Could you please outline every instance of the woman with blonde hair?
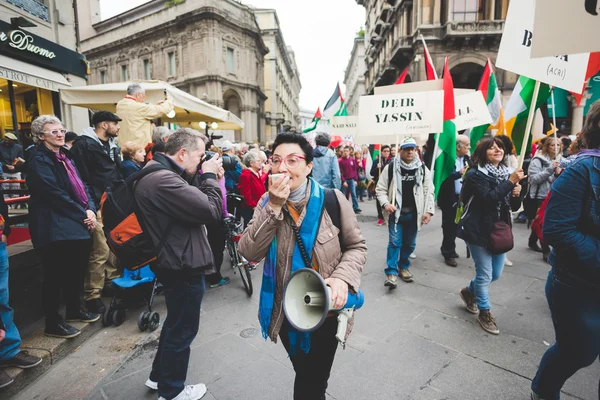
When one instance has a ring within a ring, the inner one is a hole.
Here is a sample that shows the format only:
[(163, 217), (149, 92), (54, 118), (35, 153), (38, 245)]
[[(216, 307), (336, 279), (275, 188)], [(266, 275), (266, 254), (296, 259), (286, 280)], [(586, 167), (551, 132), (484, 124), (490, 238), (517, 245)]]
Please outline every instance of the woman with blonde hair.
[(122, 149), (123, 159), (124, 160), (121, 164), (121, 171), (124, 178), (126, 178), (141, 169), (144, 163), (146, 154), (144, 147), (137, 143), (132, 141), (128, 141), (130, 142), (125, 143)]

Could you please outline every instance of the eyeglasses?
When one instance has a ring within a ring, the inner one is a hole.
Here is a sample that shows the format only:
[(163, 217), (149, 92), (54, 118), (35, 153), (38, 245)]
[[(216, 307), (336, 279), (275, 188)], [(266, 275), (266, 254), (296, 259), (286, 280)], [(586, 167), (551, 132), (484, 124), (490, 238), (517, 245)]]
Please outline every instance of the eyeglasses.
[(63, 136), (64, 135), (68, 132), (67, 131), (66, 129), (59, 129), (61, 130), (56, 130), (46, 131), (42, 132), (45, 133), (50, 134), (54, 136), (58, 135), (60, 132)]
[(298, 155), (288, 155), (287, 157), (283, 158), (278, 156), (274, 156), (271, 158), (271, 162), (273, 167), (279, 167), (283, 161), (288, 168), (293, 169), (297, 168), (300, 164), (300, 160), (306, 160), (306, 158)]

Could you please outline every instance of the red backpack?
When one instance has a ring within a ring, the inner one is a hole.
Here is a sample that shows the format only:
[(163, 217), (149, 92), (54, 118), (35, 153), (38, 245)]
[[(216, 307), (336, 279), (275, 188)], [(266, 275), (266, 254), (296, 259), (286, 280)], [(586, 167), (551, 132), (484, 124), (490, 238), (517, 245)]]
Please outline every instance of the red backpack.
[(536, 234), (539, 239), (543, 244), (547, 244), (543, 237), (543, 225), (546, 211), (548, 203), (551, 197), (552, 192), (550, 191), (542, 203), (537, 211), (534, 219), (532, 223), (531, 228)]

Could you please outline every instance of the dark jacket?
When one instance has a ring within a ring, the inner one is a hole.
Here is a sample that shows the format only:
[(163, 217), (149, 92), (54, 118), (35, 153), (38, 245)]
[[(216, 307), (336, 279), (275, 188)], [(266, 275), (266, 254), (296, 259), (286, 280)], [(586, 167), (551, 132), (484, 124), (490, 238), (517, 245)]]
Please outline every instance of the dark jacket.
[(138, 171), (141, 170), (142, 167), (134, 162), (133, 160), (126, 160), (121, 163), (121, 173), (124, 179), (125, 179), (129, 176)]
[(168, 157), (160, 153), (156, 153), (152, 161), (148, 162), (147, 166), (159, 163), (167, 168), (149, 174), (138, 182), (135, 187), (135, 197), (154, 243), (158, 245), (170, 223), (170, 231), (156, 262), (154, 268), (192, 274), (215, 273), (214, 262), (207, 235), (206, 224), (214, 224), (222, 220), (222, 196), (220, 187), (215, 174), (205, 172), (197, 182), (197, 186), (188, 183), (186, 173)]
[(593, 286), (596, 291), (600, 291), (600, 158), (591, 156), (579, 156), (558, 178), (552, 187), (552, 193), (547, 206), (543, 227), (543, 237), (553, 248), (548, 262), (554, 267), (555, 276), (559, 279), (568, 279), (568, 283), (583, 287)]
[(2, 164), (2, 171), (8, 173), (13, 173), (22, 171), (20, 168), (15, 168), (15, 170), (11, 171), (6, 168), (7, 165), (13, 165), (13, 163), (16, 158), (20, 158), (24, 159), (24, 154), (23, 147), (16, 143), (11, 146), (7, 146), (4, 140), (0, 142), (0, 161)]
[[(87, 186), (88, 204), (85, 209), (76, 200), (65, 168), (45, 145), (40, 145), (29, 161), (26, 181), (31, 196), (29, 202), (29, 227), (34, 248), (41, 248), (57, 241), (90, 239), (90, 234), (83, 221), (87, 218), (86, 210), (96, 211), (96, 206)], [(69, 158), (69, 152), (65, 152)]]
[[(380, 169), (379, 168), (380, 157), (379, 156), (375, 162), (373, 162), (371, 169), (370, 174), (376, 182), (379, 178)], [(391, 158), (385, 159), (381, 169), (382, 172), (386, 165), (390, 163)]]
[[(511, 211), (517, 211), (521, 206), (521, 197), (512, 197), (511, 193), (514, 188), (514, 184), (508, 180), (498, 183), (496, 179), (487, 175), (484, 168), (474, 167), (468, 171), (462, 187), (461, 195), (466, 209), (465, 214), (458, 227), (458, 236), (468, 243), (478, 246), (487, 247), (494, 223), (500, 219), (511, 226)], [(466, 205), (472, 197), (473, 200), (467, 210)]]
[(109, 154), (106, 152), (100, 141), (94, 132), (87, 131), (75, 140), (71, 149), (71, 153), (83, 180), (90, 186), (96, 204), (100, 204), (100, 200), (108, 185), (115, 181), (122, 179), (120, 168), (121, 159), (119, 147), (112, 140)]
[[(442, 209), (451, 209), (458, 200), (458, 196), (455, 192), (455, 182), (462, 177), (459, 171), (454, 171), (442, 184), (438, 196), (438, 206)], [(464, 167), (471, 167), (472, 163), (469, 156), (467, 154), (464, 158)]]
[(8, 207), (5, 201), (4, 197), (0, 192), (0, 213), (5, 221), (3, 229), (1, 233), (4, 235), (9, 236), (11, 232), (11, 228), (9, 222), (9, 216)]

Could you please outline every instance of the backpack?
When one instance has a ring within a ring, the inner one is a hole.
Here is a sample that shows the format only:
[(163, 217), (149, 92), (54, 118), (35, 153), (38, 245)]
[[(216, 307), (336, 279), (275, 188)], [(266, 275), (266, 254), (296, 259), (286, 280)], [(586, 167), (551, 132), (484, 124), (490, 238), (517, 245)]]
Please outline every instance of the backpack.
[(535, 215), (535, 216), (531, 225), (531, 228), (535, 233), (542, 244), (547, 244), (543, 237), (543, 225), (545, 217), (545, 213), (547, 208), (548, 203), (550, 200), (552, 192), (550, 191), (546, 197), (541, 204)]
[(134, 185), (148, 174), (167, 168), (161, 164), (153, 164), (133, 174), (126, 179), (115, 182), (107, 188), (101, 200), (101, 210), (104, 233), (109, 247), (116, 256), (121, 266), (132, 271), (139, 269), (156, 260), (173, 225), (169, 223), (158, 245), (154, 245), (146, 227), (134, 196)]

